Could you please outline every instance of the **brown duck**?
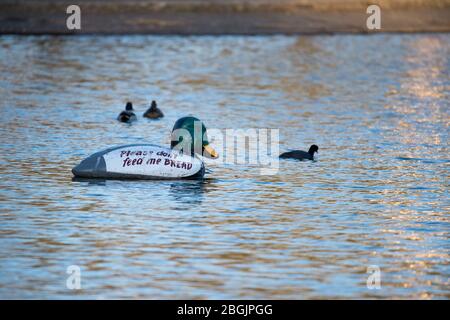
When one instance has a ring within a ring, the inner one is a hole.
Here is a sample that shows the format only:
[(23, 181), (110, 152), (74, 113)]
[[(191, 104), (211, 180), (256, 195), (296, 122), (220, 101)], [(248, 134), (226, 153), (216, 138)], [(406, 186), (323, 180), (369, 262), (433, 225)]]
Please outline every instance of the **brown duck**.
[(160, 118), (164, 116), (164, 115), (161, 110), (157, 107), (157, 105), (156, 101), (153, 100), (149, 109), (145, 112), (143, 116), (147, 118), (154, 119)]

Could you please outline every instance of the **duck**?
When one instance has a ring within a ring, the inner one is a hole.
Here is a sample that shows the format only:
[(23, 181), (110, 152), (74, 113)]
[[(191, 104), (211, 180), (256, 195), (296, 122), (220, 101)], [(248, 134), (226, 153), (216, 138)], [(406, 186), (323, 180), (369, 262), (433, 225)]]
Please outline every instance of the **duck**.
[(161, 110), (157, 107), (157, 104), (155, 100), (154, 99), (151, 103), (151, 105), (147, 111), (143, 114), (143, 118), (144, 117), (152, 119), (155, 119), (164, 117), (164, 115)]
[(315, 160), (315, 153), (318, 153), (319, 148), (317, 145), (313, 144), (314, 145), (311, 145), (308, 152), (300, 150), (295, 150), (288, 152), (282, 153), (279, 158), (286, 159), (307, 160)]
[(128, 123), (137, 120), (137, 118), (134, 112), (132, 103), (131, 102), (127, 102), (125, 108), (126, 109), (122, 111), (117, 118), (118, 121)]
[(75, 178), (108, 179), (140, 179), (144, 180), (159, 179), (196, 179), (203, 178), (205, 173), (205, 166), (201, 157), (216, 159), (220, 156), (210, 144), (208, 140), (206, 127), (202, 121), (190, 115), (177, 120), (172, 128), (170, 148), (153, 144), (131, 144), (111, 147), (88, 156), (71, 170)]

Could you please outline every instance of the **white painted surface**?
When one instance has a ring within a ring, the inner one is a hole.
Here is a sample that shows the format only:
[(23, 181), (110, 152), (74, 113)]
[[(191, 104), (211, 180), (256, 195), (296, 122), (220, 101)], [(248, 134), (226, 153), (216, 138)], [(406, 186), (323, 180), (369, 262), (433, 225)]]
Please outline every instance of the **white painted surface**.
[(189, 156), (180, 154), (167, 148), (155, 146), (141, 145), (143, 146), (125, 146), (111, 151), (103, 155), (106, 165), (106, 171), (110, 173), (117, 173), (143, 175), (159, 177), (172, 177), (174, 178), (190, 176), (198, 172), (201, 168), (202, 163), (199, 159)]

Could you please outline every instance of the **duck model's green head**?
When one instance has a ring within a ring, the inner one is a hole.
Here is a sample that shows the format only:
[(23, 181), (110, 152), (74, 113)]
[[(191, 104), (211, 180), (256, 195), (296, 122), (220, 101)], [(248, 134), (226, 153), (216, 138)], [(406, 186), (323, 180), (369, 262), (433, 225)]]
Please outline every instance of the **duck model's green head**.
[(171, 136), (171, 149), (178, 150), (184, 154), (192, 155), (197, 154), (213, 159), (218, 159), (218, 154), (210, 145), (208, 140), (206, 127), (202, 121), (197, 118), (190, 116), (178, 119), (174, 125)]

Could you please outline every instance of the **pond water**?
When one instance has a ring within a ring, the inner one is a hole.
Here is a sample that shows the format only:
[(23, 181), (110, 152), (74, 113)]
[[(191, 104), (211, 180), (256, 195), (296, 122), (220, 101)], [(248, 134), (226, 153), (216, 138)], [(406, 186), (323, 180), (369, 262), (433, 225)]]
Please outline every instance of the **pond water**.
[[(126, 298), (165, 299), (175, 298), (214, 299), (393, 298), (450, 299), (449, 211), (450, 35), (446, 34), (390, 35), (176, 37), (172, 36), (0, 36), (0, 175), (0, 298)], [(92, 153), (116, 145), (136, 143), (167, 145), (174, 121), (190, 113), (202, 119), (208, 128), (227, 129), (268, 128), (279, 129), (279, 150), (306, 149), (314, 143), (320, 146), (318, 162), (280, 161), (277, 174), (262, 175), (259, 166), (208, 160), (206, 178), (201, 181), (73, 181), (71, 168)], [(139, 120), (131, 125), (116, 122), (116, 117), (129, 99), (137, 110)], [(81, 290), (69, 290), (66, 285), (68, 266), (77, 265), (81, 271)], [(153, 98), (166, 115), (156, 122), (141, 117)], [(368, 289), (368, 266), (380, 269), (381, 289)]]

